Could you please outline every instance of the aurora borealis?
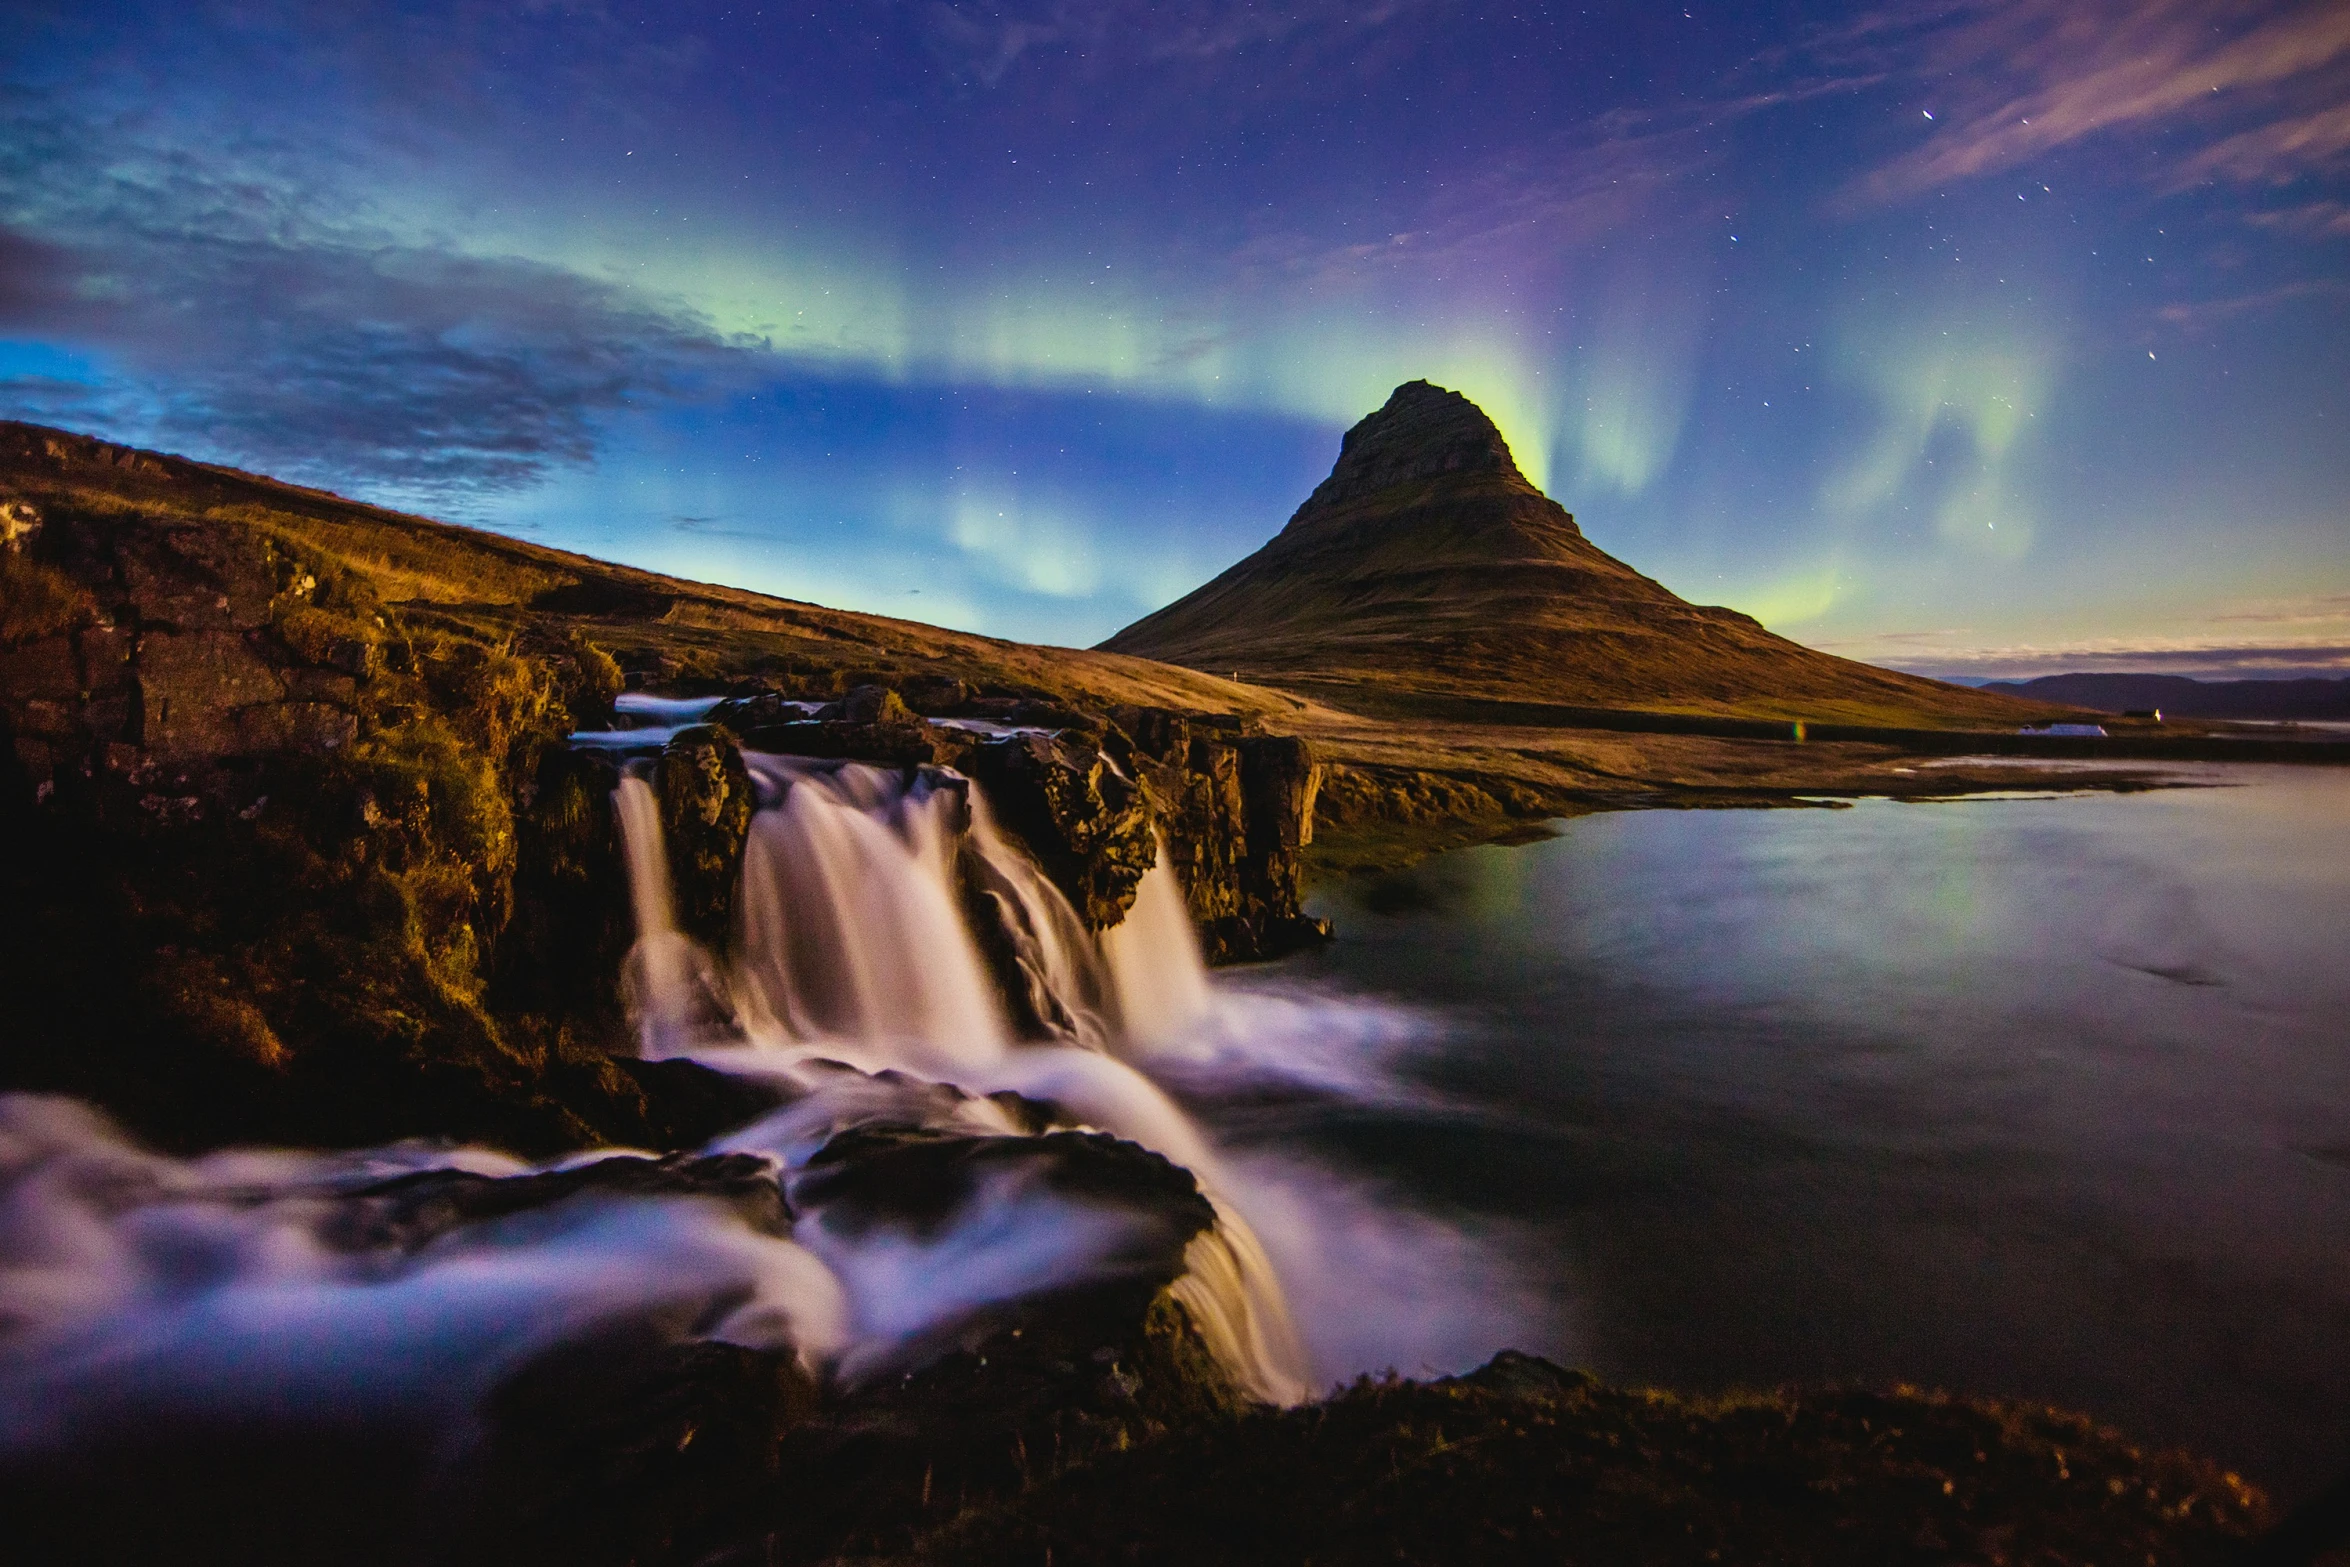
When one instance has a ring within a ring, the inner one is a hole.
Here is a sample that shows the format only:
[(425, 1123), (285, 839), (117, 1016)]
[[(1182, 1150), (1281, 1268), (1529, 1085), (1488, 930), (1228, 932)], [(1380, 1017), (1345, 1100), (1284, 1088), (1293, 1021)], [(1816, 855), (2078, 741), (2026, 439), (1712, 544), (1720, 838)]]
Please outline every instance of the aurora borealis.
[(2231, 675), (2350, 669), (2350, 12), (2340, 6), (2032, 0), (1925, 7), (1782, 5), (1161, 4), (511, 5), (73, 4), (15, 0), (0, 71), (0, 412), (261, 470), (662, 570), (1027, 639), (1086, 644), (1189, 589), (1264, 540), (1327, 469), (1343, 428), (1418, 375), (1474, 396), (1595, 542), (1693, 600), (1731, 604), (1810, 645), (1933, 674), (2002, 675), (2104, 667)]

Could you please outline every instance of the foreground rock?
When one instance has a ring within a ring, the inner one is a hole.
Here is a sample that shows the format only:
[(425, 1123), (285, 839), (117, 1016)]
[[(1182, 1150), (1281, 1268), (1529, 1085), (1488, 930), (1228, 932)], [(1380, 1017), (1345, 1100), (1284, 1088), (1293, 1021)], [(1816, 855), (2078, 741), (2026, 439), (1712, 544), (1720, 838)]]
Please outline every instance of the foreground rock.
[(937, 1527), (890, 1560), (933, 1565), (1050, 1559), (1074, 1567), (1100, 1563), (1758, 1563), (1882, 1566), (1904, 1562), (2233, 1564), (2269, 1516), (2266, 1501), (2236, 1478), (2181, 1454), (2147, 1454), (2085, 1420), (2046, 1409), (1912, 1392), (1749, 1395), (1708, 1401), (1612, 1388), (1530, 1357), (1506, 1354), (1473, 1375), (1429, 1383), (1365, 1381), (1319, 1407), (1193, 1423), (1156, 1441), (1096, 1457)]
[[(566, 746), (569, 731), (606, 726), (622, 685), (744, 692), (735, 726), (681, 734), (656, 771), (682, 923), (709, 945), (726, 943), (751, 792), (737, 743), (890, 765), (963, 764), (1004, 792), (1006, 821), (1098, 928), (1121, 919), (1164, 834), (1217, 955), (1262, 958), (1304, 936), (1291, 841), (1310, 831), (1293, 787), (1286, 826), (1268, 816), (1244, 724), (1143, 772), (1109, 709), (1138, 695), (1207, 686), (1184, 675), (1130, 679), (1127, 661), (1068, 655), (1078, 680), (1063, 693), (1027, 686), (1008, 646), (924, 630), (902, 673), (852, 632), (863, 620), (680, 584), (181, 461), (10, 424), (0, 442), (0, 980), (12, 998), (11, 1028), (0, 1034), (0, 1086), (92, 1098), (173, 1148), (251, 1141), (354, 1146), (412, 1134), (451, 1136), (537, 1154), (602, 1142), (678, 1149), (706, 1134), (710, 1086), (636, 1062), (619, 986), (633, 927), (613, 810), (614, 762)], [(780, 688), (825, 703), (819, 717), (756, 697)], [(756, 624), (739, 635), (709, 629), (731, 615)]]
[[(882, 1253), (945, 1242), (975, 1223), (982, 1251), (1003, 1194), (1047, 1195), (1079, 1212), (1115, 1216), (1119, 1248), (1096, 1255), (1082, 1277), (1016, 1287), (940, 1318), (924, 1337), (892, 1332), (845, 1377), (818, 1376), (793, 1352), (705, 1340), (737, 1297), (722, 1285), (650, 1277), (588, 1319), (536, 1324), (557, 1336), (503, 1367), (451, 1361), (448, 1391), (369, 1396), (372, 1367), (354, 1359), (329, 1397), (264, 1358), (233, 1373), (255, 1394), (234, 1409), (134, 1378), (80, 1399), (69, 1376), (54, 1431), (0, 1424), (0, 1509), (21, 1559), (63, 1563), (691, 1563), (750, 1546), (789, 1561), (898, 1546), (912, 1520), (956, 1497), (1000, 1496), (1045, 1466), (1111, 1450), (1241, 1406), (1166, 1288), (1185, 1272), (1187, 1248), (1216, 1218), (1191, 1176), (1150, 1151), (1094, 1132), (960, 1135), (920, 1123), (934, 1088), (901, 1097), (907, 1121), (864, 1119), (833, 1135), (787, 1179), (760, 1155), (609, 1156), (522, 1175), (442, 1167), (340, 1189), (310, 1177), (214, 1195), (228, 1204), (298, 1201), (303, 1230), (354, 1268), (456, 1337), (484, 1327), (475, 1291), (546, 1267), (540, 1241), (591, 1226), (622, 1237), (688, 1221), (728, 1223), (749, 1247), (822, 1233)], [(234, 1321), (243, 1297), (318, 1281), (258, 1256), (225, 1261), (213, 1310)], [(57, 1167), (14, 1169), (11, 1210), (38, 1216)], [(0, 1378), (44, 1375), (41, 1349), (0, 1333)], [(178, 1366), (162, 1314), (128, 1348)], [(154, 1224), (169, 1229), (175, 1202), (131, 1181), (115, 1200), (163, 1204)], [(1020, 1101), (1002, 1107), (1041, 1123), (1050, 1108)]]

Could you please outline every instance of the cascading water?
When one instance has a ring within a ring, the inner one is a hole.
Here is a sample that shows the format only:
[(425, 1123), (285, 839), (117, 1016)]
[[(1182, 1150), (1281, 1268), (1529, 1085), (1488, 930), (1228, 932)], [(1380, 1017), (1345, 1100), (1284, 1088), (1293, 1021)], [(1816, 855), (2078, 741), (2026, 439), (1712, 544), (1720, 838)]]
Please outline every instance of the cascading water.
[(1209, 1009), (1211, 997), (1204, 959), (1173, 865), (1162, 842), (1154, 869), (1144, 877), (1126, 920), (1103, 934), (1101, 942), (1118, 1002), (1120, 1034), (1127, 1043), (1143, 1047), (1177, 1035)]
[(622, 984), (637, 1022), (641, 1053), (657, 1059), (700, 1039), (719, 1008), (713, 992), (715, 978), (705, 953), (678, 928), (657, 798), (642, 773), (634, 770), (623, 776), (613, 796), (626, 859), (637, 938), (627, 958)]
[(753, 816), (740, 887), (741, 935), (733, 988), (740, 1024), (755, 1047), (816, 1040), (849, 1046), (859, 1065), (895, 1066), (936, 1073), (991, 1063), (1007, 1048), (1008, 1033), (979, 952), (958, 906), (954, 870), (964, 806), (960, 792), (925, 774), (908, 781), (872, 766), (812, 764), (754, 754), (747, 759), (771, 805)]
[[(672, 1024), (696, 1002), (692, 990), (645, 995), (643, 1037), (666, 1052), (693, 1050), (707, 1065), (786, 1076), (801, 1096), (796, 1123), (815, 1115), (835, 1130), (876, 1115), (868, 1078), (845, 1101), (837, 1074), (795, 1071), (807, 1062), (846, 1062), (868, 1072), (907, 1072), (981, 1095), (1012, 1091), (1157, 1152), (1192, 1173), (1220, 1216), (1217, 1230), (1196, 1241), (1179, 1295), (1230, 1372), (1257, 1397), (1292, 1404), (1311, 1391), (1305, 1359), (1273, 1268), (1239, 1211), (1241, 1197), (1203, 1136), (1153, 1083), (1113, 1054), (1205, 1008), (1209, 994), (1203, 961), (1165, 851), (1138, 891), (1134, 914), (1104, 943), (1092, 938), (1060, 892), (996, 830), (977, 787), (951, 774), (745, 754), (763, 796), (745, 847), (738, 948), (725, 989), (735, 1004), (731, 1030), (682, 1039)], [(1019, 1042), (966, 915), (966, 889), (1008, 946), (1043, 1040)], [(635, 838), (659, 833), (658, 814), (622, 803), (631, 875), (666, 875), (663, 855)], [(660, 897), (639, 896), (640, 940), (668, 952), (679, 937)], [(649, 954), (636, 971), (691, 986), (698, 965)], [(758, 1127), (727, 1146), (779, 1151)]]
[[(1535, 1321), (1504, 1267), (1443, 1220), (1394, 1213), (1382, 1192), (1276, 1147), (1223, 1156), (1162, 1084), (1211, 1108), (1227, 1090), (1361, 1100), (1415, 1092), (1384, 1065), (1413, 1051), (1424, 1025), (1407, 1009), (1275, 973), (1208, 984), (1174, 873), (1161, 856), (1124, 924), (1098, 940), (960, 777), (825, 761), (748, 757), (762, 797), (748, 840), (735, 951), (722, 962), (678, 928), (658, 799), (643, 762), (629, 763), (615, 791), (639, 936), (623, 978), (646, 1057), (681, 1056), (780, 1088), (780, 1107), (675, 1160), (598, 1149), (535, 1167), (501, 1153), (421, 1142), (333, 1154), (232, 1150), (184, 1161), (143, 1150), (94, 1112), (65, 1100), (0, 1095), (0, 1461), (212, 1420), (461, 1431), (517, 1369), (618, 1323), (795, 1354), (848, 1389), (1016, 1321), (1030, 1303), (1144, 1277), (1164, 1279), (1235, 1383), (1262, 1400), (1294, 1402), (1313, 1386), (1287, 1301), (1300, 1300), (1324, 1372), (1475, 1362)], [(1137, 1195), (1168, 1171), (1118, 1143), (1038, 1128), (1105, 1131), (1188, 1171), (1214, 1211), (1210, 1226), (1187, 1182)], [(948, 1181), (865, 1163), (894, 1149), (942, 1153)]]

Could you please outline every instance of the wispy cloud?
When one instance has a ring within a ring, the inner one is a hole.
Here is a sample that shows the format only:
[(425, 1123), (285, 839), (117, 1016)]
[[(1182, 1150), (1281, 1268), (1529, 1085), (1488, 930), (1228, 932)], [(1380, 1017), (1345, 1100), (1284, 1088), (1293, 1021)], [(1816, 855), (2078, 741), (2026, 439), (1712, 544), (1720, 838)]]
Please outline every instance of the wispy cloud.
[(2215, 623), (2312, 624), (2335, 622), (2350, 622), (2350, 594), (2329, 594), (2277, 600), (2256, 604), (2234, 612), (2218, 614), (2211, 617)]
[(1277, 43), (1310, 31), (1363, 32), (1383, 26), (1405, 12), (1426, 8), (1430, 0), (1330, 0), (1275, 8), (1237, 0), (1179, 0), (1175, 3), (1146, 3), (1142, 0), (1044, 0), (1008, 7), (931, 1), (916, 12), (919, 35), (941, 65), (985, 87), (996, 87), (1026, 58), (1049, 51), (1093, 70), (1122, 65), (1212, 62), (1252, 46)]
[(2229, 321), (2247, 315), (2259, 314), (2294, 301), (2315, 298), (2350, 298), (2350, 280), (2335, 278), (2306, 279), (2268, 289), (2206, 301), (2177, 301), (2159, 307), (2155, 313), (2158, 320), (2195, 336)]
[(2309, 238), (2350, 237), (2350, 204), (2333, 200), (2323, 200), (2286, 209), (2249, 214), (2246, 220), (2254, 226)]
[(2350, 102), (2305, 115), (2283, 119), (2232, 135), (2186, 161), (2173, 184), (2180, 189), (2214, 177), (2242, 183), (2284, 182), (2314, 168), (2340, 165), (2350, 150)]
[(539, 262), (465, 255), (430, 243), (398, 239), (251, 160), (228, 172), (191, 153), (156, 151), (99, 126), (20, 117), (0, 130), (0, 204), (16, 226), (0, 232), (0, 331), (72, 340), (99, 350), (112, 378), (80, 387), (56, 377), (0, 389), (9, 409), (27, 415), (96, 414), (126, 437), (195, 443), (210, 453), (297, 477), (369, 480), (427, 492), (527, 485), (553, 466), (592, 458), (599, 418), (635, 399), (679, 391), (723, 366), (732, 349), (686, 310), (636, 298), (609, 284)]
[(1890, 647), (1869, 652), (1847, 649), (1848, 656), (1871, 657), (1890, 666), (1933, 675), (1975, 678), (2027, 678), (2060, 673), (2168, 673), (2213, 678), (2294, 678), (2350, 675), (2350, 642), (2285, 642), (2264, 644), (2139, 642), (2111, 640), (2060, 644), (2029, 644), (1934, 651)]
[(1979, 0), (1935, 17), (1922, 37), (1889, 23), (1852, 33), (1842, 44), (1856, 53), (1899, 45), (1908, 55), (1908, 73), (1938, 98), (1936, 128), (1917, 148), (1863, 177), (1858, 190), (1869, 199), (1896, 199), (1997, 172), (2093, 137), (2135, 128), (2182, 127), (2210, 144), (2165, 168), (2171, 184), (2217, 179), (2253, 182), (2283, 179), (2338, 160), (2350, 144), (2350, 115), (2341, 107), (2350, 76), (2350, 9), (2330, 0), (2284, 5), (2161, 0)]

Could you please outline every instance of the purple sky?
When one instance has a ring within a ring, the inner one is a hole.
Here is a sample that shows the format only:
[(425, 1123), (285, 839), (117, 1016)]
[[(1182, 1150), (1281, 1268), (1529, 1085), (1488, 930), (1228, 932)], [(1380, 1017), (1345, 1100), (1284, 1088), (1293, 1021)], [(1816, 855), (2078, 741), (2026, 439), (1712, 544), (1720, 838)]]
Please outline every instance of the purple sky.
[(2350, 8), (2065, 0), (1944, 6), (1311, 4), (713, 5), (17, 3), (0, 81), (0, 411), (253, 467), (678, 573), (1035, 640), (1086, 644), (1195, 585), (1272, 534), (1331, 462), (1341, 430), (1418, 375), (1474, 395), (1596, 542), (1694, 600), (1734, 604), (1800, 641), (1899, 666), (1968, 676), (2132, 667), (2206, 674), (2350, 670)]

